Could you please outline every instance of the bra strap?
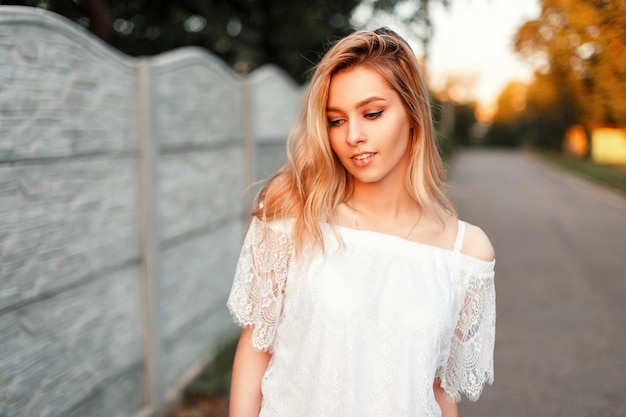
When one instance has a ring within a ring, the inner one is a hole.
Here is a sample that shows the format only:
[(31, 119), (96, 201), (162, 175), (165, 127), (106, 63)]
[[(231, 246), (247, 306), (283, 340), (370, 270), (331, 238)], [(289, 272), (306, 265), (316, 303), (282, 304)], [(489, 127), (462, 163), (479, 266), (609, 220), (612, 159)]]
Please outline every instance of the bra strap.
[(465, 233), (465, 222), (458, 220), (458, 227), (456, 239), (454, 243), (453, 251), (458, 253), (461, 252)]

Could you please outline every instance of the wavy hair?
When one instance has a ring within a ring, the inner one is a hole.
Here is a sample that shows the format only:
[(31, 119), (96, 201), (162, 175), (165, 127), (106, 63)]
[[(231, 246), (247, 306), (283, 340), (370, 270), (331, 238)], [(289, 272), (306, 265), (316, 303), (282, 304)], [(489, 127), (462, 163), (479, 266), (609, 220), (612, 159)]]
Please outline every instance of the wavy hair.
[(315, 68), (307, 90), (302, 108), (287, 141), (287, 161), (258, 193), (252, 214), (265, 222), (285, 218), (293, 219), (293, 241), (296, 252), (300, 252), (306, 247), (323, 247), (324, 243), (321, 222), (333, 223), (332, 214), (339, 205), (351, 196), (353, 187), (352, 179), (332, 150), (329, 141), (326, 108), (331, 77), (339, 71), (359, 66), (365, 66), (378, 72), (399, 95), (413, 125), (412, 134), (409, 146), (410, 160), (406, 181), (407, 190), (423, 209), (433, 213), (441, 220), (441, 209), (451, 213), (456, 213), (445, 191), (445, 172), (437, 147), (428, 92), (415, 55), (404, 39), (390, 29), (381, 28), (374, 31), (357, 31), (336, 42), (325, 54)]

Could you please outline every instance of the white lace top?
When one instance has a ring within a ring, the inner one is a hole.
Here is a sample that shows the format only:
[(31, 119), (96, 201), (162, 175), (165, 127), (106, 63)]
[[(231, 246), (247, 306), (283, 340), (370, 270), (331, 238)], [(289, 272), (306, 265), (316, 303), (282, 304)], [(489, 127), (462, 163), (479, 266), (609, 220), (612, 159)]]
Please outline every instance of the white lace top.
[(290, 233), (292, 221), (271, 222), (265, 231), (261, 222), (254, 218), (245, 239), (227, 306), (239, 326), (254, 326), (252, 344), (258, 350), (267, 350), (273, 354), (262, 381), (263, 398), (260, 417), (413, 417), (440, 416), (441, 412), (434, 398), (433, 383), (437, 376), (450, 398), (459, 401), (462, 393), (474, 401), (478, 398), (485, 382), (492, 383), (495, 322), (494, 262), (485, 262), (460, 253), (465, 224), (459, 220), (459, 230), (454, 249), (450, 250), (409, 241), (396, 236), (342, 227), (336, 227), (346, 246), (341, 248), (329, 226), (325, 225), (325, 252), (307, 262), (295, 258)]

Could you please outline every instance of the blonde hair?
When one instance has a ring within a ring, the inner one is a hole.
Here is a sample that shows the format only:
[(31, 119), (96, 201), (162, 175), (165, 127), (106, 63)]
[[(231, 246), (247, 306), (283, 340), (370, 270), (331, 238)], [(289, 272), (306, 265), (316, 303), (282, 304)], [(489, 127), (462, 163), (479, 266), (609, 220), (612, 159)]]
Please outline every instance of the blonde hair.
[(335, 43), (316, 66), (305, 97), (301, 111), (287, 142), (287, 161), (267, 183), (257, 196), (255, 209), (250, 213), (265, 222), (277, 219), (290, 218), (294, 219), (293, 234), (294, 247), (298, 253), (307, 245), (323, 247), (324, 241), (320, 222), (327, 221), (332, 225), (332, 214), (338, 205), (351, 196), (353, 183), (350, 176), (333, 152), (329, 141), (326, 108), (331, 77), (339, 71), (358, 66), (365, 66), (378, 72), (399, 95), (413, 125), (412, 134), (409, 147), (410, 159), (406, 182), (407, 191), (424, 209), (435, 214), (441, 219), (441, 209), (451, 213), (456, 213), (445, 192), (445, 172), (437, 147), (428, 91), (420, 71), (418, 62), (409, 45), (396, 33), (386, 28), (373, 31), (357, 31)]

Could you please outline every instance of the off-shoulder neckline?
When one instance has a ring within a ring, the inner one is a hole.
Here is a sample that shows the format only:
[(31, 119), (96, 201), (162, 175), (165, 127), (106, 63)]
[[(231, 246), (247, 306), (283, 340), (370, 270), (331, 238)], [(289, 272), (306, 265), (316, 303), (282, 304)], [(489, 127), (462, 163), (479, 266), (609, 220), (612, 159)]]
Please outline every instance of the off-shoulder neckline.
[[(457, 252), (452, 249), (417, 241), (409, 240), (397, 235), (363, 229), (358, 229), (346, 226), (334, 225), (337, 230), (356, 235), (360, 234), (369, 235), (373, 237), (378, 237), (382, 239), (387, 239), (391, 242), (397, 242), (397, 244), (405, 246), (406, 248), (417, 247), (434, 251), (446, 254), (454, 255), (473, 263), (487, 267), (495, 265), (495, 259), (488, 261), (483, 260), (461, 252)], [(327, 222), (326, 226), (330, 226)]]
[[(361, 234), (377, 237), (381, 239), (388, 239), (389, 242), (393, 242), (408, 250), (419, 248), (425, 249), (453, 256), (457, 256), (461, 259), (465, 260), (467, 263), (474, 264), (478, 267), (487, 270), (493, 269), (495, 265), (496, 259), (490, 261), (486, 261), (461, 252), (456, 252), (451, 248), (447, 248), (426, 243), (409, 240), (397, 235), (363, 229), (357, 229), (352, 227), (339, 225), (332, 225), (326, 222), (319, 222), (329, 230), (334, 227), (339, 231), (357, 236)], [(274, 220), (268, 223), (278, 224), (280, 229), (285, 233), (289, 233), (289, 230), (293, 224), (294, 219), (288, 218)]]

